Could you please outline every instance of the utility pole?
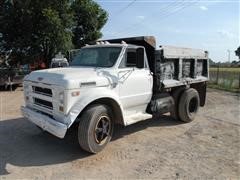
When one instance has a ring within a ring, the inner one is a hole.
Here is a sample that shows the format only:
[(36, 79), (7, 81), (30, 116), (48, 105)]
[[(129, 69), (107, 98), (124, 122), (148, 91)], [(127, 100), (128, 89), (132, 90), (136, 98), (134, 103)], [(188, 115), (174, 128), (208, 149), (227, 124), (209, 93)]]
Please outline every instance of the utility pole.
[(228, 54), (228, 61), (230, 64), (230, 50), (229, 49), (227, 50)]

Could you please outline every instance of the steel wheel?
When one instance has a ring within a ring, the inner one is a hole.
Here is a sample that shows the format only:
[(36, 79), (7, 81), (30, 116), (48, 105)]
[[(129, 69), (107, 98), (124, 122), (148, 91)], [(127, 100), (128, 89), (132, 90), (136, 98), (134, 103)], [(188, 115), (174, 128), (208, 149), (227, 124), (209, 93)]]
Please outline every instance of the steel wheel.
[(101, 116), (98, 120), (98, 122), (96, 124), (95, 128), (95, 132), (94, 136), (96, 143), (98, 143), (100, 145), (104, 144), (109, 136), (110, 136), (111, 124), (111, 119), (110, 121), (109, 117), (105, 116)]
[(93, 153), (97, 153), (101, 151), (108, 143), (111, 139), (113, 132), (113, 126), (114, 126), (112, 110), (107, 106), (106, 105), (92, 104), (94, 105), (89, 106), (80, 118), (79, 126), (78, 131), (78, 140), (81, 147), (86, 151)]

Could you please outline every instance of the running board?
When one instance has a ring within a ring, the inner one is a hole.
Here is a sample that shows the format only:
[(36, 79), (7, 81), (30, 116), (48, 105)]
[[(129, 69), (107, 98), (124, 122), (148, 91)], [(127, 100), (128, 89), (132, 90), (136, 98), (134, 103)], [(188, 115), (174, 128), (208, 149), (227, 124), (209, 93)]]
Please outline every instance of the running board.
[(125, 119), (125, 123), (126, 127), (128, 125), (133, 124), (137, 122), (142, 121), (149, 119), (153, 118), (152, 117), (152, 116), (151, 114), (141, 113), (135, 113), (137, 114), (127, 116), (123, 119)]

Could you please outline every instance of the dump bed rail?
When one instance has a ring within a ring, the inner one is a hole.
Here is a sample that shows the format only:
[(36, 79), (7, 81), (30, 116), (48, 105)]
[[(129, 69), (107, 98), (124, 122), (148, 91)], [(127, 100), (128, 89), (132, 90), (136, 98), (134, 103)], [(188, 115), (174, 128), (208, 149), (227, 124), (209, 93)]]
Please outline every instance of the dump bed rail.
[(162, 54), (164, 58), (170, 59), (175, 58), (180, 59), (178, 58), (193, 59), (208, 59), (208, 52), (200, 49), (185, 48), (172, 46), (160, 46), (160, 50), (162, 50)]

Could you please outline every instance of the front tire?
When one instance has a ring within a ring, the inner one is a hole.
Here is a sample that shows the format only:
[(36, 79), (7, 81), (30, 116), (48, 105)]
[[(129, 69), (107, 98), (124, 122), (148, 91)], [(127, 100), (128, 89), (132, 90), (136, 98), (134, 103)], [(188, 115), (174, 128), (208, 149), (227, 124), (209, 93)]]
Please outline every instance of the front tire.
[(104, 149), (104, 148), (108, 143), (111, 140), (113, 132), (113, 118), (111, 109), (107, 106), (103, 105), (93, 105), (88, 108), (87, 109), (80, 118), (79, 126), (78, 131), (78, 140), (80, 145), (82, 149), (91, 153), (97, 153)]
[(180, 120), (184, 122), (189, 122), (193, 121), (198, 111), (200, 103), (199, 95), (197, 91), (195, 89), (191, 88), (186, 90), (182, 93), (182, 94), (179, 100), (179, 102), (178, 111)]

